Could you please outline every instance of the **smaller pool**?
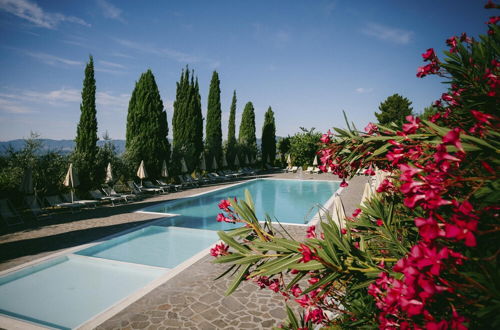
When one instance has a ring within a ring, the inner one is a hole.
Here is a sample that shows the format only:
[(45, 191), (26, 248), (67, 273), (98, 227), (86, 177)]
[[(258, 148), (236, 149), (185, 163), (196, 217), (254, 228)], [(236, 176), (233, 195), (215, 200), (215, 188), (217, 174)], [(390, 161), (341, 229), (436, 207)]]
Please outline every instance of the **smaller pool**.
[(174, 227), (148, 226), (148, 227), (117, 237), (108, 241), (75, 253), (81, 255), (114, 260), (167, 268), (173, 268), (194, 255), (194, 254), (207, 248), (219, 240), (216, 231)]
[(64, 329), (69, 329), (77, 327), (89, 319), (148, 284), (169, 270), (142, 266), (132, 264), (116, 263), (78, 256), (70, 255), (33, 266), (0, 278), (0, 313), (53, 328)]

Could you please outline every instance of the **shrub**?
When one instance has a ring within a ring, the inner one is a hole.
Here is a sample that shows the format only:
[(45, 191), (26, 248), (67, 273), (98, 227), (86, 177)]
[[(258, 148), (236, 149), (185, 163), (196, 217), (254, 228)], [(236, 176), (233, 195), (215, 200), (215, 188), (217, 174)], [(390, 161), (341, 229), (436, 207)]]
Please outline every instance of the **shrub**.
[[(307, 231), (307, 239), (301, 243), (291, 239), (279, 238), (268, 219), (262, 227), (255, 217), (250, 196), (244, 201), (224, 200), (218, 205), (224, 212), (217, 217), (219, 221), (245, 223), (244, 227), (219, 234), (223, 242), (210, 251), (218, 263), (230, 263), (236, 275), (226, 294), (233, 292), (243, 280), (253, 280), (261, 287), (266, 287), (300, 303), (304, 310), (299, 320), (287, 306), (289, 319), (284, 328), (311, 328), (315, 325), (393, 329), (435, 329), (500, 328), (500, 300), (498, 260), (500, 183), (499, 174), (500, 121), (498, 116), (500, 84), (499, 37), (498, 16), (488, 20), (489, 32), (478, 41), (463, 35), (446, 40), (451, 49), (446, 52), (444, 61), (440, 61), (431, 48), (421, 56), (429, 63), (418, 70), (417, 77), (435, 74), (447, 78), (451, 88), (435, 104), (439, 111), (427, 121), (409, 115), (399, 129), (370, 123), (363, 132), (338, 129), (322, 136), (322, 170), (330, 169), (344, 179), (354, 176), (359, 169), (366, 169), (366, 174), (373, 174), (372, 168), (377, 167), (388, 176), (376, 188), (377, 193), (350, 217), (337, 223), (327, 214), (321, 223), (322, 235), (312, 226)], [(499, 7), (489, 2), (488, 7)]]

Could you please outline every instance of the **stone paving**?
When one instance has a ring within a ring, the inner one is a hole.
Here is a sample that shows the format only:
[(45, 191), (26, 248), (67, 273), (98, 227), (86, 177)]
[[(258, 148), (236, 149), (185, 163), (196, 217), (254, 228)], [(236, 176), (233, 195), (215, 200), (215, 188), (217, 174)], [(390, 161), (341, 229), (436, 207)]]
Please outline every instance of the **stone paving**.
[[(213, 281), (228, 266), (212, 264), (213, 257), (207, 255), (200, 260), (141, 298), (98, 326), (97, 329), (267, 329), (278, 325), (286, 318), (283, 297), (268, 290), (260, 290), (255, 284), (245, 282), (228, 298), (223, 295), (232, 279), (226, 277)], [(214, 189), (209, 186), (166, 195), (156, 196), (140, 202), (116, 207), (103, 207), (74, 214), (59, 215), (48, 221), (45, 225), (0, 236), (0, 270), (9, 268), (60, 250), (92, 241), (157, 218), (153, 214), (132, 213), (133, 211), (160, 201), (183, 197)], [(355, 177), (340, 194), (347, 214), (351, 214), (360, 200), (366, 177)], [(281, 178), (331, 180), (336, 177), (326, 174), (314, 175), (302, 173), (298, 174), (279, 173), (269, 177)], [(304, 227), (287, 226), (287, 230), (298, 239), (304, 238)]]

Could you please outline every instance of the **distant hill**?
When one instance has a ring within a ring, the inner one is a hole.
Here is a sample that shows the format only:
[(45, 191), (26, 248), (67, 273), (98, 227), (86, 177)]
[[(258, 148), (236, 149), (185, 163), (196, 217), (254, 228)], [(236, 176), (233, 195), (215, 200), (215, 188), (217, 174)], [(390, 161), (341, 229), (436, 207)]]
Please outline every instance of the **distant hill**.
[[(42, 152), (51, 151), (55, 151), (59, 152), (63, 154), (71, 153), (75, 146), (74, 140), (63, 140), (43, 139), (39, 139), (42, 143)], [(9, 147), (10, 146), (16, 151), (23, 149), (25, 144), (23, 139), (15, 139), (17, 140), (4, 141), (0, 141), (0, 154), (4, 154)], [(115, 145), (117, 153), (120, 154), (125, 151), (125, 140), (109, 140)], [(97, 141), (98, 146), (102, 146), (106, 141), (102, 140)], [(257, 137), (257, 145), (259, 149), (261, 144), (261, 139)], [(278, 140), (281, 137), (277, 137)]]
[[(70, 153), (74, 150), (75, 144), (74, 140), (63, 140), (43, 139), (39, 139), (42, 143), (42, 152), (49, 151), (56, 151), (65, 154)], [(13, 148), (16, 151), (23, 149), (25, 144), (23, 139), (17, 139), (8, 141), (0, 142), (0, 154), (4, 154), (9, 146)], [(120, 154), (125, 151), (125, 140), (108, 140), (115, 145), (117, 153)], [(106, 141), (102, 140), (97, 141), (98, 146), (102, 146)]]

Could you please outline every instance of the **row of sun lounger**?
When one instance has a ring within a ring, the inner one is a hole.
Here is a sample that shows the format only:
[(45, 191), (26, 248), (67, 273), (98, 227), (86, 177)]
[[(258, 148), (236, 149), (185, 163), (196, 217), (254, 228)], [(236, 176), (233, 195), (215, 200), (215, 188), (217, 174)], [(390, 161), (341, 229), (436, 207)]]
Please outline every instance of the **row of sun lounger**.
[[(88, 192), (93, 199), (79, 199), (77, 196), (68, 194), (45, 196), (42, 200), (32, 195), (24, 197), (24, 208), (34, 219), (42, 219), (51, 217), (51, 213), (61, 210), (76, 212), (86, 208), (94, 208), (99, 205), (110, 202), (113, 206), (119, 203), (127, 203), (141, 198), (146, 194), (162, 194), (200, 186), (210, 184), (215, 184), (232, 181), (243, 177), (254, 176), (257, 174), (252, 168), (243, 168), (236, 172), (228, 171), (221, 171), (208, 173), (203, 176), (199, 175), (193, 176), (187, 174), (178, 176), (176, 182), (172, 184), (166, 183), (161, 180), (149, 180), (143, 181), (139, 184), (133, 181), (127, 181), (127, 187), (121, 186), (119, 191), (129, 190), (125, 193), (120, 193), (116, 191), (119, 186), (111, 187), (108, 185), (102, 185), (101, 189), (96, 189)], [(8, 199), (0, 199), (0, 218), (9, 226), (23, 223), (23, 218)]]

